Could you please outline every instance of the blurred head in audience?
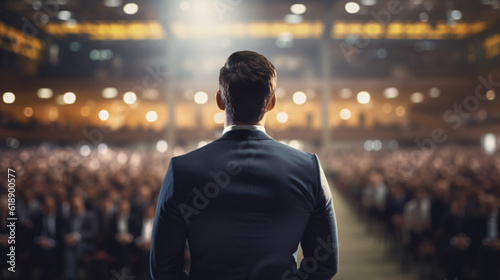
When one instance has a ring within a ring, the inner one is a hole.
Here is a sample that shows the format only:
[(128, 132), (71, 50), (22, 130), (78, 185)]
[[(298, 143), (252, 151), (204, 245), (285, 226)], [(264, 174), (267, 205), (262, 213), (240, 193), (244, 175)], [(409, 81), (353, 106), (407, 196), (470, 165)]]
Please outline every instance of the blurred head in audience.
[(55, 213), (56, 209), (56, 202), (54, 197), (52, 196), (47, 196), (44, 198), (43, 205), (43, 213), (47, 215), (51, 215)]
[(120, 215), (128, 215), (130, 212), (130, 207), (131, 209), (130, 202), (127, 200), (121, 200), (118, 205), (117, 213)]
[(71, 201), (71, 207), (73, 214), (78, 215), (79, 215), (85, 212), (85, 204), (82, 198), (76, 195), (73, 195)]

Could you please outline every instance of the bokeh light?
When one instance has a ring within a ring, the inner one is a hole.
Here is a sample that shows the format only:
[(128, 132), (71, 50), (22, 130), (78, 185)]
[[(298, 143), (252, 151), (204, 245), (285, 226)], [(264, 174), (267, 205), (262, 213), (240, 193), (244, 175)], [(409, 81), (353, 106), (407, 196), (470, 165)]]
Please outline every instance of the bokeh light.
[(11, 104), (14, 103), (15, 99), (15, 95), (11, 92), (5, 92), (3, 95), (3, 102), (7, 104)]
[(369, 103), (371, 98), (369, 93), (365, 91), (362, 91), (358, 93), (357, 97), (357, 101), (361, 104), (367, 104)]

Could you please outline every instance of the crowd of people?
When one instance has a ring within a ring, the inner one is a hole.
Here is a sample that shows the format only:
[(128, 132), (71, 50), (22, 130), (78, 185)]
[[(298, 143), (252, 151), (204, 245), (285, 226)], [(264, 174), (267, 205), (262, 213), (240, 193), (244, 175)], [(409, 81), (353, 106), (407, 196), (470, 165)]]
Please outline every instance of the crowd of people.
[[(2, 172), (10, 168), (16, 171), (16, 216), (18, 220), (16, 231), (16, 273), (7, 273), (7, 262), (0, 263), (4, 279), (126, 279), (127, 275), (140, 279), (149, 279), (149, 259), (150, 241), (156, 201), (170, 158), (169, 154), (146, 149), (116, 148), (97, 149), (82, 155), (81, 151), (67, 147), (43, 145), (37, 147), (2, 150), (0, 165)], [(374, 152), (356, 150), (331, 152), (321, 155), (324, 168), (336, 187), (340, 188), (354, 203), (372, 227), (380, 229), (394, 247), (399, 249), (403, 267), (420, 262), (430, 264), (432, 268), (425, 279), (474, 279), (489, 280), (499, 279), (500, 247), (500, 154), (487, 155), (478, 147), (446, 146), (432, 151), (407, 148)], [(0, 253), (5, 256), (9, 247), (7, 237), (8, 193), (6, 181), (0, 186)]]
[(488, 155), (480, 147), (446, 146), (434, 150), (414, 148), (399, 149), (395, 151), (366, 152), (362, 151), (346, 151), (330, 153), (325, 159), (329, 167), (336, 186), (343, 190), (366, 220), (369, 229), (382, 235), (401, 261), (402, 270), (417, 266), (423, 279), (470, 279), (499, 280), (500, 248), (500, 153)]
[[(16, 228), (16, 273), (7, 272), (8, 262), (1, 261), (2, 279), (128, 279), (132, 276), (136, 279), (149, 279), (149, 255), (151, 234), (157, 198), (169, 161), (168, 154), (154, 151), (115, 148), (92, 152), (88, 155), (82, 156), (79, 150), (69, 148), (43, 145), (39, 147), (3, 150), (0, 165), (3, 171), (10, 169), (15, 170)], [(7, 199), (8, 191), (6, 183), (0, 189), (0, 252), (2, 256), (6, 256), (10, 247), (7, 238), (9, 231), (7, 227), (8, 207)]]

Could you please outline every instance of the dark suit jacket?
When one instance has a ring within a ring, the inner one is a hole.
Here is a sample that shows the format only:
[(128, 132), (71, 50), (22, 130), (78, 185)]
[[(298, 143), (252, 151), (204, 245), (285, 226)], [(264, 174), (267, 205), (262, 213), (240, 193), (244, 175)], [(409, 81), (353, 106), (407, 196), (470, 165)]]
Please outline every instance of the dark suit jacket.
[(80, 243), (85, 246), (90, 250), (93, 249), (98, 228), (97, 218), (91, 210), (87, 210), (84, 215), (79, 216), (71, 215), (67, 222), (66, 227), (66, 233), (77, 232), (81, 238)]
[(32, 219), (32, 227), (33, 235), (36, 239), (42, 235), (49, 238), (55, 241), (55, 245), (54, 250), (58, 251), (62, 249), (64, 244), (64, 220), (62, 216), (56, 211), (54, 218), (55, 218), (55, 223), (53, 231), (44, 232), (44, 220), (47, 216), (40, 211), (35, 214)]
[[(151, 272), (153, 279), (187, 279), (183, 269), (185, 240), (189, 241), (191, 260), (190, 279), (245, 280), (318, 279), (331, 279), (338, 269), (337, 231), (330, 190), (316, 155), (300, 151), (275, 141), (262, 131), (254, 130), (234, 130), (226, 132), (220, 139), (190, 153), (172, 159), (160, 191), (152, 237), (151, 256)], [(305, 256), (298, 271), (294, 255), (300, 242)]]

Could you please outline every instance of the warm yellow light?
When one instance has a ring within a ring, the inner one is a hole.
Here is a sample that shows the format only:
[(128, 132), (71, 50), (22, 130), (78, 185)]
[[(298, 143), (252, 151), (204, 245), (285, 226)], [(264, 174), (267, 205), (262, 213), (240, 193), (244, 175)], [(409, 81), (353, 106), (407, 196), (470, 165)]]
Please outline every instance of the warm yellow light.
[(24, 115), (27, 117), (31, 117), (33, 114), (33, 109), (30, 107), (25, 107), (24, 110)]
[(398, 97), (399, 93), (398, 89), (394, 87), (388, 87), (390, 88), (386, 88), (383, 92), (383, 96), (388, 99), (393, 99), (397, 97)]
[(352, 115), (350, 110), (346, 108), (340, 111), (340, 118), (344, 120), (346, 120), (350, 119)]
[(101, 119), (103, 121), (107, 120), (109, 118), (109, 114), (108, 111), (104, 110), (101, 110), (98, 115), (99, 115), (99, 119)]
[(134, 3), (129, 3), (125, 5), (124, 4), (123, 10), (125, 14), (132, 15), (137, 13), (139, 8), (138, 9), (138, 5)]
[(489, 100), (494, 100), (496, 96), (495, 92), (491, 90), (489, 90), (488, 92), (487, 90), (486, 97)]
[(365, 91), (362, 91), (358, 93), (357, 97), (357, 101), (361, 104), (365, 104), (369, 103), (371, 98), (369, 93)]
[(107, 99), (111, 99), (117, 97), (118, 95), (118, 90), (116, 88), (112, 87), (107, 87), (102, 90), (102, 96)]
[(83, 117), (86, 117), (90, 115), (90, 108), (87, 106), (83, 106), (82, 108), (81, 106), (80, 113)]
[(404, 107), (402, 106), (398, 106), (397, 108), (396, 106), (395, 112), (397, 116), (401, 117), (405, 115), (406, 111)]
[(15, 99), (15, 95), (11, 92), (5, 92), (3, 95), (3, 100), (6, 104), (10, 104), (14, 103)]
[(301, 91), (298, 91), (293, 94), (293, 101), (294, 103), (299, 105), (303, 104), (307, 101), (307, 97), (305, 93)]
[(203, 104), (207, 103), (208, 99), (208, 97), (207, 93), (202, 91), (197, 91), (194, 96), (194, 100), (196, 104)]
[(71, 104), (75, 103), (76, 99), (76, 95), (72, 92), (66, 92), (63, 96), (63, 100), (65, 104)]
[(303, 4), (294, 4), (290, 7), (290, 11), (294, 14), (300, 15), (301, 14), (305, 13), (307, 9), (305, 5)]
[(125, 103), (130, 105), (135, 103), (137, 99), (137, 97), (135, 93), (133, 92), (126, 92), (123, 97), (123, 100)]
[(349, 2), (345, 4), (345, 10), (350, 14), (354, 14), (358, 12), (359, 12), (360, 8), (359, 4), (358, 4), (354, 2)]
[(424, 95), (423, 94), (419, 92), (414, 92), (416, 93), (413, 93), (410, 97), (411, 102), (415, 103), (419, 103), (423, 102), (424, 99)]
[(37, 96), (42, 99), (48, 99), (52, 97), (53, 96), (53, 92), (52, 89), (48, 88), (40, 88), (37, 92)]
[(151, 110), (146, 113), (146, 120), (149, 122), (155, 122), (157, 119), (158, 117), (158, 113), (157, 115), (156, 111)]

